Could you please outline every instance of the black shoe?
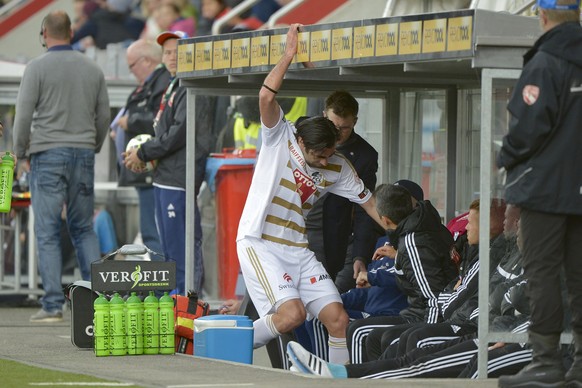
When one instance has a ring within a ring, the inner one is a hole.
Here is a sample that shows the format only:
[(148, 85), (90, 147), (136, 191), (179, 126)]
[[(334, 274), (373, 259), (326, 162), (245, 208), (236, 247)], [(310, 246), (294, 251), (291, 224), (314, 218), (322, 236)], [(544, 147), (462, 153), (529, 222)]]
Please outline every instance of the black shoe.
[(564, 387), (564, 373), (563, 369), (552, 366), (540, 365), (532, 362), (516, 375), (510, 376), (501, 376), (498, 380), (498, 387), (502, 388), (529, 387), (541, 387), (545, 388)]

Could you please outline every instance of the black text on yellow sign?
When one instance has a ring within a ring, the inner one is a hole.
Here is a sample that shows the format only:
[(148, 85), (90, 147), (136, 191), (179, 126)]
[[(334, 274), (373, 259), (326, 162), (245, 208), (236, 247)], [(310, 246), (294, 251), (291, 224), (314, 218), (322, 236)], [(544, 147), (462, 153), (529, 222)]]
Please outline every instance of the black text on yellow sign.
[(245, 38), (241, 39), (232, 39), (232, 68), (236, 68), (247, 67), (250, 65), (250, 38)]
[(334, 60), (348, 59), (352, 58), (353, 29), (351, 28), (344, 28), (336, 29), (332, 30), (332, 46), (331, 59)]
[(263, 36), (256, 36), (251, 39), (251, 66), (261, 66), (269, 64), (269, 38), (268, 34)]
[(194, 44), (183, 44), (178, 46), (178, 67), (177, 72), (190, 72), (194, 71)]
[(353, 32), (353, 58), (365, 58), (374, 56), (375, 40), (375, 25), (368, 25), (370, 26), (354, 27)]
[(458, 51), (471, 50), (472, 42), (472, 32), (473, 16), (466, 16), (462, 17), (449, 18), (448, 22), (448, 33), (447, 40), (448, 42), (447, 51)]
[(331, 39), (331, 30), (322, 30), (318, 31), (311, 31), (311, 61), (315, 62), (320, 61), (329, 61), (331, 57), (331, 47), (330, 43)]
[(200, 42), (195, 44), (195, 71), (206, 70), (212, 70), (212, 42), (210, 41), (208, 42)]
[(215, 41), (213, 45), (213, 69), (215, 70), (226, 69), (231, 67), (231, 40), (224, 40), (222, 41)]
[(286, 42), (286, 34), (281, 34), (279, 35), (275, 35), (271, 36), (270, 41), (270, 56), (269, 61), (271, 65), (276, 65), (285, 52)]
[(298, 36), (297, 61), (301, 63), (310, 61), (310, 32), (299, 32)]
[(426, 20), (423, 25), (422, 48), (422, 52), (424, 53), (445, 52), (446, 46), (446, 35), (447, 19), (442, 19)]
[(414, 21), (410, 22), (406, 22), (400, 23), (399, 42), (399, 55), (420, 54), (421, 48), (422, 21)]
[(396, 55), (398, 54), (399, 34), (399, 23), (391, 23), (389, 24), (384, 24), (376, 26), (376, 56), (383, 56)]

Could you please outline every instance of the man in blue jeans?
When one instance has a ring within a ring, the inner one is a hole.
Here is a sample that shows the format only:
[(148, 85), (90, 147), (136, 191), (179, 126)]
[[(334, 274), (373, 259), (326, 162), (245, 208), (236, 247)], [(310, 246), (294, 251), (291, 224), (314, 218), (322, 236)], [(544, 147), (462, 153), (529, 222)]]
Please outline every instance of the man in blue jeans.
[(13, 137), (15, 153), (21, 159), (30, 159), (32, 207), (34, 211), (34, 229), (38, 250), (39, 269), (45, 294), (42, 300), (42, 309), (30, 318), (31, 322), (52, 322), (61, 321), (64, 296), (61, 283), (62, 267), (62, 257), (60, 240), (61, 212), (65, 205), (68, 230), (77, 253), (78, 262), (83, 279), (90, 280), (90, 263), (100, 257), (99, 244), (93, 229), (95, 153), (99, 151), (108, 132), (110, 117), (107, 89), (102, 71), (92, 60), (71, 48), (71, 22), (65, 11), (53, 11), (44, 18), (41, 28), (41, 40), (48, 51), (28, 64), (23, 75), (17, 100)]

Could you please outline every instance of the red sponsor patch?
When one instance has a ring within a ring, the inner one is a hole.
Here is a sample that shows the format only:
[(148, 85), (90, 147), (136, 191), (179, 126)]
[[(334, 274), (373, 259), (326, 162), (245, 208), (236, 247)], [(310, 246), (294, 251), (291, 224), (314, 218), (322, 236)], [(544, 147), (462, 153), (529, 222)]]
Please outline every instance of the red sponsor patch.
[(315, 277), (311, 277), (310, 279), (310, 283), (313, 284), (316, 282), (317, 282), (317, 278)]
[(310, 177), (305, 174), (299, 169), (294, 169), (293, 174), (296, 184), (296, 190), (299, 194), (301, 198), (301, 202), (304, 203), (315, 193), (316, 187), (314, 183)]
[(367, 189), (364, 190), (357, 196), (361, 199), (365, 198), (368, 194), (369, 190)]
[(522, 95), (523, 99), (526, 104), (531, 106), (532, 105), (536, 102), (539, 96), (540, 91), (539, 87), (538, 87), (534, 85), (527, 85), (523, 88), (522, 93)]

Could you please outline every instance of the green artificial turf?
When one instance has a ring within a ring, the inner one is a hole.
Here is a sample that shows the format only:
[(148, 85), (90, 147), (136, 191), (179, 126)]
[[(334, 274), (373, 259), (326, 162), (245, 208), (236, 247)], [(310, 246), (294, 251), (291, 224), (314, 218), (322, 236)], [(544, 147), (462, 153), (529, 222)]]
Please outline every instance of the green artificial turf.
[(40, 368), (17, 362), (3, 359), (0, 359), (0, 385), (4, 388), (43, 387), (139, 387), (125, 383), (105, 380), (91, 376), (80, 374), (64, 372), (56, 370)]

